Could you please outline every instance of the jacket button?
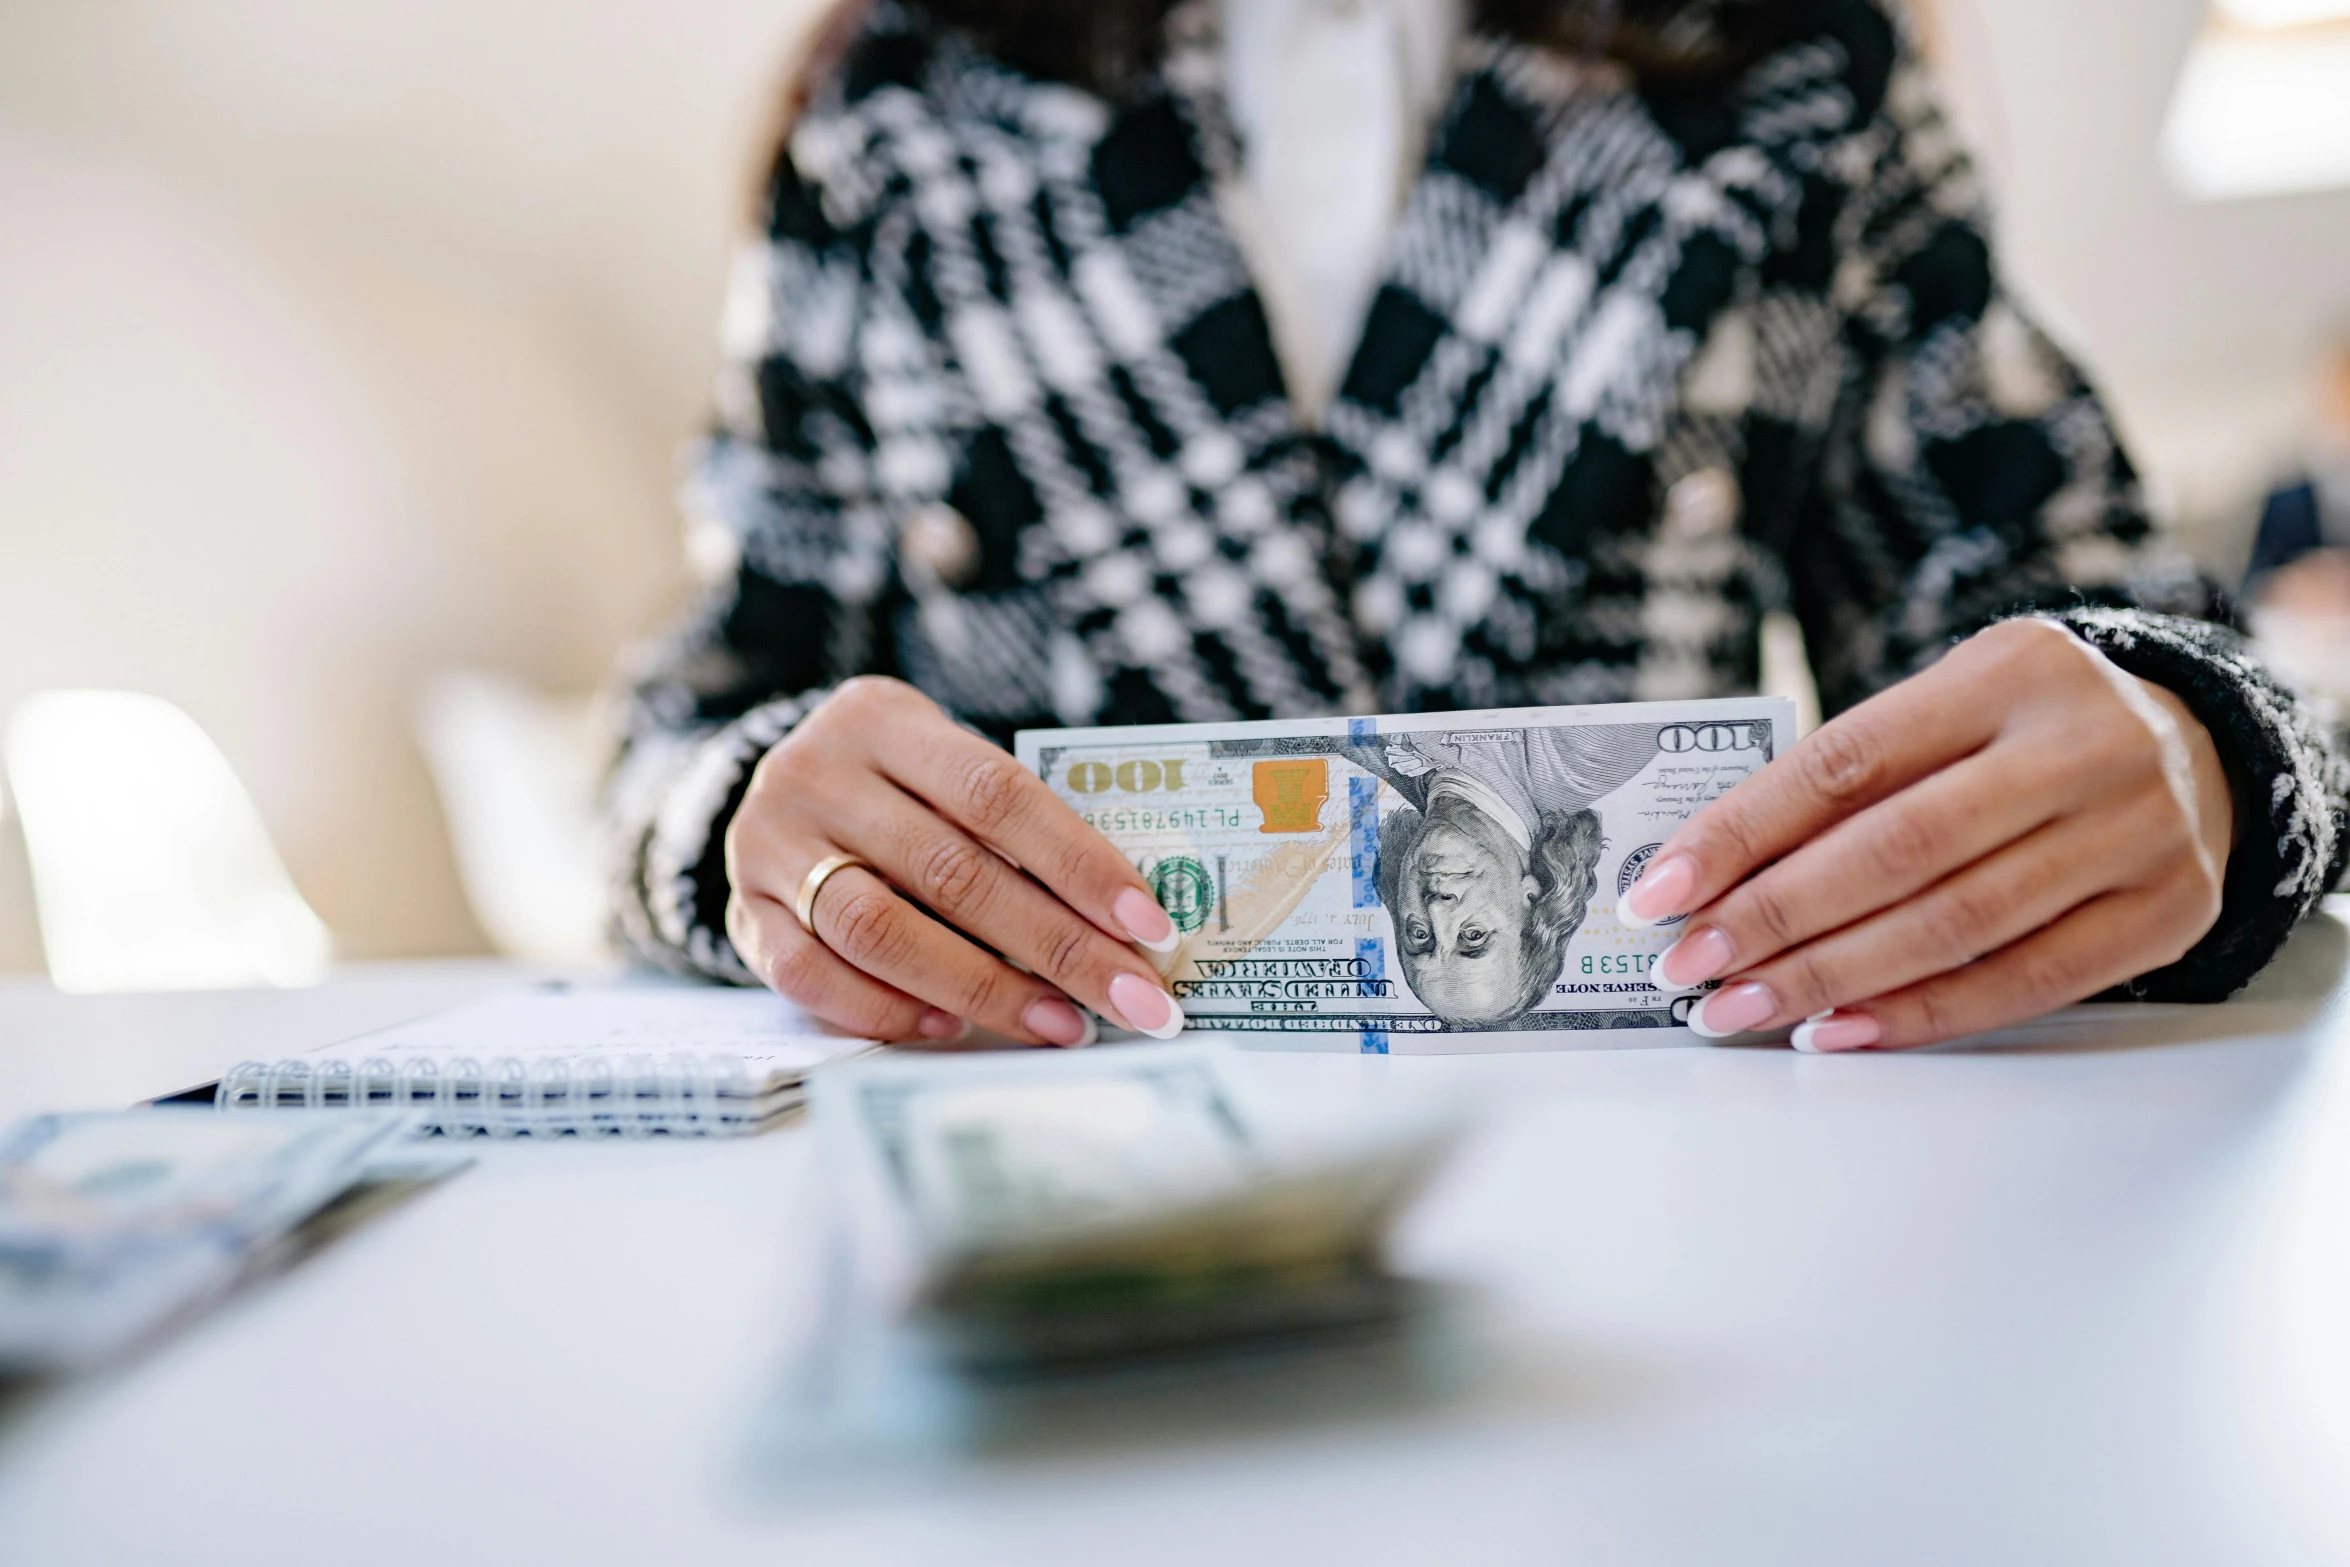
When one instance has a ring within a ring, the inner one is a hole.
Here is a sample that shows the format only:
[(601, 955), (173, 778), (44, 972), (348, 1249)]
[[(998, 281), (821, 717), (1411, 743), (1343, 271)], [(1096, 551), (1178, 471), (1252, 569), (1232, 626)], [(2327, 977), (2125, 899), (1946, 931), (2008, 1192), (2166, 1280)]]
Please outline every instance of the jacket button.
[(901, 527), (898, 542), (901, 563), (951, 589), (962, 589), (976, 579), (980, 565), (980, 539), (973, 525), (956, 509), (943, 503), (921, 506), (908, 515)]
[(1673, 484), (1664, 498), (1663, 525), (1667, 534), (1688, 540), (1729, 533), (1736, 525), (1743, 505), (1742, 489), (1735, 476), (1723, 467), (1711, 467), (1690, 473)]

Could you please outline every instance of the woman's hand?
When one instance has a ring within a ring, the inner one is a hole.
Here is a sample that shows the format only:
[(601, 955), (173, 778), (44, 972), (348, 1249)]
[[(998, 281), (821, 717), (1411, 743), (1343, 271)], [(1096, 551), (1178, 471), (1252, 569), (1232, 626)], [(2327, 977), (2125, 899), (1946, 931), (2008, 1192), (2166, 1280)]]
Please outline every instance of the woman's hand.
[[(1066, 1046), (1091, 1043), (1096, 1030), (1070, 998), (1109, 1019), (1164, 1039), (1181, 1030), (1183, 1014), (1130, 941), (1169, 951), (1176, 941), (1172, 923), (1123, 857), (1008, 754), (955, 724), (928, 698), (899, 681), (864, 677), (844, 684), (762, 759), (726, 836), (729, 936), (746, 965), (773, 989), (853, 1035), (890, 1040), (955, 1039), (971, 1022), (1018, 1041)], [(822, 884), (808, 932), (793, 911), (804, 879), (817, 864), (839, 853), (871, 863), (838, 871)]]
[(1816, 1051), (1913, 1047), (2027, 1020), (2179, 959), (2216, 921), (2235, 820), (2224, 771), (2210, 736), (2174, 694), (2129, 675), (2053, 621), (2004, 622), (1963, 643), (1934, 667), (1845, 714), (1691, 819), (1660, 851), (1624, 901), (1632, 922), (1646, 924), (1690, 912), (1687, 930), (1652, 971), (1659, 988), (1679, 990), (1722, 979), (1691, 1016), (1695, 1030), (1712, 1038), (1797, 1025), (1796, 1047)]

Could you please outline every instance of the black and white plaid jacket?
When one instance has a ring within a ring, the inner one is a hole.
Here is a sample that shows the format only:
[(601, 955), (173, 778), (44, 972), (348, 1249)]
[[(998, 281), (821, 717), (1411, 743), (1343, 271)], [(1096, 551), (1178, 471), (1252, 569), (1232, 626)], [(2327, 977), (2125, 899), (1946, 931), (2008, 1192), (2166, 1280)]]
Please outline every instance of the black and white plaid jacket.
[(1327, 429), (1304, 429), (1285, 396), (1265, 314), (1215, 200), (1239, 156), (1222, 109), (1212, 2), (1178, 10), (1161, 71), (1116, 102), (1025, 77), (883, 4), (789, 140), (727, 311), (729, 362), (686, 500), (704, 603), (636, 672), (625, 751), (611, 787), (626, 945), (656, 963), (747, 982), (724, 933), (723, 833), (755, 762), (833, 684), (860, 671), (900, 675), (999, 740), (1021, 727), (1704, 697), (1754, 689), (1760, 616), (1783, 605), (1800, 618), (1825, 707), (1847, 708), (1999, 616), (2049, 609), (2128, 669), (2177, 690), (2213, 731), (2236, 779), (2244, 819), (2219, 927), (2184, 962), (2135, 986), (2144, 995), (2216, 999), (2249, 978), (2344, 867), (2350, 768), (2219, 618), (2218, 598), (2157, 539), (2104, 409), (1996, 280), (1980, 190), (1901, 31), (1874, 0), (1816, 0), (1806, 28), (1724, 90), (1646, 95), (1596, 67), (1503, 39), (1472, 37)]

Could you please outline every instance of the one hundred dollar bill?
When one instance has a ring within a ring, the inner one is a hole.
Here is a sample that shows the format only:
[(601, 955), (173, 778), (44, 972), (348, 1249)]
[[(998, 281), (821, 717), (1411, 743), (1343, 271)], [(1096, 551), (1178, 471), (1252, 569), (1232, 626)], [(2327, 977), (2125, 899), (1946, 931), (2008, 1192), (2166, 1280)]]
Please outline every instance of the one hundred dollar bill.
[(1131, 859), (1175, 922), (1181, 943), (1160, 964), (1194, 1028), (1345, 1039), (1370, 1053), (1668, 1042), (1656, 1032), (1683, 1026), (1694, 998), (1659, 991), (1649, 969), (1677, 932), (1624, 923), (1617, 905), (1641, 870), (1685, 820), (1793, 745), (1793, 703), (1761, 698), (1364, 718), (1022, 732), (1018, 758)]
[(131, 1111), (34, 1116), (0, 1135), (0, 1379), (79, 1369), (121, 1351), (234, 1283), (300, 1224), (350, 1188), (410, 1125), (405, 1117), (381, 1111), (227, 1117), (209, 1109), (162, 1107)]
[(1383, 1269), (1385, 1232), (1442, 1159), (1458, 1129), (1444, 1122), (1362, 1136), (1309, 1153), (1267, 1138), (1214, 1051), (1185, 1045), (1005, 1059), (932, 1058), (881, 1062), (817, 1085), (837, 1192), (853, 1193), (858, 1243), (897, 1255), (877, 1271), (897, 1281), (886, 1289), (956, 1361), (999, 1364), (1111, 1358), (1181, 1345), (1360, 1325), (1406, 1308), (1412, 1293)]

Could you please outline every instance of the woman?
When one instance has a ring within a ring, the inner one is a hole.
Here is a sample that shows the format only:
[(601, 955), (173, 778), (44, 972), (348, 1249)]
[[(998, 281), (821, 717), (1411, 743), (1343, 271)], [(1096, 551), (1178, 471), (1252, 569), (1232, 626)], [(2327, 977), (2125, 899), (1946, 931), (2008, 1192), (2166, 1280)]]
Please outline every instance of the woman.
[(1864, 0), (1385, 0), (932, 0), (845, 5), (769, 182), (764, 227), (727, 311), (730, 364), (689, 498), (705, 606), (641, 676), (614, 802), (626, 862), (620, 919), (635, 951), (684, 970), (777, 988), (843, 1029), (891, 1038), (954, 1038), (972, 1021), (1030, 1043), (1083, 1044), (1099, 1017), (1165, 1035), (1182, 1019), (1140, 951), (1174, 935), (1135, 871), (993, 744), (1020, 727), (1715, 696), (1753, 688), (1761, 614), (1783, 604), (1801, 619), (1831, 724), (1689, 824), (1651, 861), (1621, 911), (1646, 922), (1688, 915), (1659, 982), (1720, 985), (1693, 1018), (1709, 1036), (1786, 1027), (1810, 1049), (1902, 1048), (2020, 1020), (2117, 985), (2138, 997), (2218, 999), (2248, 979), (2343, 868), (2350, 769), (2223, 623), (2216, 597), (2158, 541), (2098, 401), (1995, 281), (1979, 196), (1894, 18)]

